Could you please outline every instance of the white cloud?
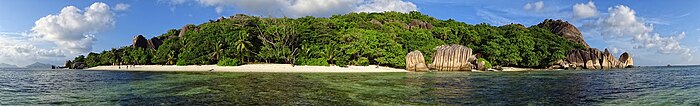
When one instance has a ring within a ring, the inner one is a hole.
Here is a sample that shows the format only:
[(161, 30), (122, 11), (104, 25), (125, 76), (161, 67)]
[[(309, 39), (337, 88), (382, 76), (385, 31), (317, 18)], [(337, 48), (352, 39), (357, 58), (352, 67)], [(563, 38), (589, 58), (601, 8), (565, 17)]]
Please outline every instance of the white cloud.
[(22, 66), (30, 64), (39, 61), (39, 62), (55, 64), (59, 64), (63, 61), (65, 57), (65, 51), (58, 49), (52, 48), (50, 49), (40, 48), (32, 43), (28, 38), (23, 35), (27, 35), (23, 33), (0, 33), (0, 63), (14, 64), (15, 65)]
[(626, 38), (632, 40), (631, 44), (634, 44), (634, 48), (639, 49), (655, 49), (658, 53), (667, 54), (680, 54), (684, 56), (691, 56), (691, 49), (680, 44), (680, 42), (686, 36), (685, 32), (681, 32), (681, 33), (675, 36), (662, 36), (658, 33), (654, 33), (653, 30), (654, 29), (652, 24), (648, 24), (641, 20), (636, 16), (636, 12), (628, 7), (623, 5), (619, 5), (614, 7), (608, 8), (609, 15), (606, 17), (600, 17), (590, 25), (603, 36), (618, 38)]
[(115, 11), (124, 11), (128, 9), (129, 7), (130, 9), (130, 5), (129, 4), (119, 3), (115, 5), (114, 10)]
[[(321, 17), (327, 17), (336, 14), (343, 14), (353, 12), (378, 12), (391, 11), (404, 12), (417, 11), (416, 5), (410, 2), (399, 0), (197, 0), (197, 3), (206, 6), (214, 7), (217, 13), (221, 13), (226, 10), (233, 8), (241, 10), (251, 14), (267, 16), (283, 17), (281, 16), (294, 17), (312, 16)], [(179, 0), (172, 0), (170, 4), (181, 4), (185, 1)]]
[(619, 49), (615, 47), (613, 47), (609, 50), (614, 54), (618, 54), (619, 53)]
[(542, 1), (538, 1), (534, 3), (528, 3), (522, 8), (525, 9), (526, 11), (530, 11), (533, 10), (538, 12), (542, 10), (543, 10), (544, 6), (544, 2)]
[(581, 3), (575, 4), (573, 7), (573, 14), (574, 18), (580, 19), (593, 17), (597, 15), (597, 9), (594, 3), (595, 2), (590, 1), (589, 2), (585, 4)]
[[(169, 0), (170, 4), (173, 5), (177, 5), (185, 3), (187, 0)], [(158, 0), (160, 1), (162, 0)]]
[(364, 1), (367, 3), (362, 3), (366, 5), (361, 5), (353, 11), (358, 12), (377, 12), (394, 11), (407, 13), (408, 12), (417, 10), (417, 6), (414, 4), (410, 2), (406, 2), (399, 0), (375, 0), (371, 1)]
[(82, 10), (74, 6), (69, 6), (65, 7), (56, 15), (52, 14), (41, 18), (35, 22), (35, 25), (32, 29), (32, 35), (35, 39), (53, 42), (60, 48), (75, 53), (85, 53), (92, 50), (92, 45), (94, 41), (94, 37), (98, 32), (110, 27), (114, 26), (114, 14), (108, 5), (100, 2), (97, 2)]

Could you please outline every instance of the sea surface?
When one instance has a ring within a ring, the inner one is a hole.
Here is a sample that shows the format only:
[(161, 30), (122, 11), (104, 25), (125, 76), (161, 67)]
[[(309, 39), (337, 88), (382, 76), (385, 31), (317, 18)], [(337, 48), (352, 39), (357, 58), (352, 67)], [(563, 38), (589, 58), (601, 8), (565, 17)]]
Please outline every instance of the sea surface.
[(680, 66), (678, 67), (642, 67), (627, 69), (602, 70), (504, 72), (451, 72), (429, 73), (239, 73), (181, 72), (130, 72), (108, 71), (56, 70), (0, 69), (0, 105), (634, 105), (700, 105), (700, 66)]

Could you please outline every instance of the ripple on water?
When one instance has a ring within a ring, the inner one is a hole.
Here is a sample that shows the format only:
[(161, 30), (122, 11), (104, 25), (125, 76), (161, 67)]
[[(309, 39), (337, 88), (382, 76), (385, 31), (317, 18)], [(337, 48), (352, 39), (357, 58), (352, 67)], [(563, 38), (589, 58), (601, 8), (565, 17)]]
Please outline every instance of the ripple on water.
[(81, 71), (67, 70), (0, 70), (0, 105), (112, 105), (176, 105), (209, 104), (216, 105), (237, 104), (260, 105), (331, 105), (335, 104), (358, 105), (439, 105), (443, 104), (464, 105), (486, 104), (491, 105), (665, 105), (696, 105), (700, 103), (700, 72), (698, 67), (642, 67), (644, 68), (621, 69), (616, 70), (558, 71), (463, 73), (340, 73), (178, 73)]

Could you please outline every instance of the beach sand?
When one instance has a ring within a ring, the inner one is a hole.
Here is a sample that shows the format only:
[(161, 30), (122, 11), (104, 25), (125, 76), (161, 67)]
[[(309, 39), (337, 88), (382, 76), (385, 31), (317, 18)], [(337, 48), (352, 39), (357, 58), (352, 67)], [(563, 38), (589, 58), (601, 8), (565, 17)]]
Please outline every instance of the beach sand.
[(364, 73), (369, 72), (408, 72), (407, 70), (380, 66), (373, 65), (365, 66), (350, 66), (346, 67), (332, 66), (294, 66), (290, 64), (245, 64), (247, 65), (235, 66), (227, 66), (205, 65), (190, 65), (186, 66), (164, 65), (129, 65), (127, 70), (126, 65), (118, 66), (99, 66), (86, 69), (84, 70), (105, 71), (148, 71), (171, 72), (234, 72), (310, 72), (345, 73), (360, 72)]

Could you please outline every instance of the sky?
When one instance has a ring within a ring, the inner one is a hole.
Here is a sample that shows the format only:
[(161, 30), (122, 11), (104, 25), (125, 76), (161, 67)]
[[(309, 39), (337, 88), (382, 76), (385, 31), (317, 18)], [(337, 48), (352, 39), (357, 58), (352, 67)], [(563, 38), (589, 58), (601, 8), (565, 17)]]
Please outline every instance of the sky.
[(497, 26), (513, 23), (518, 23), (528, 26), (535, 25), (546, 19), (560, 19), (568, 21), (580, 29), (585, 39), (591, 47), (601, 49), (608, 48), (615, 56), (627, 51), (631, 53), (636, 65), (696, 64), (700, 64), (700, 7), (696, 6), (700, 1), (694, 0), (654, 1), (614, 0), (599, 1), (577, 0), (564, 1), (556, 0), (117, 0), (109, 1), (97, 0), (12, 0), (0, 2), (0, 62), (19, 66), (23, 66), (38, 62), (61, 65), (67, 60), (79, 55), (130, 45), (134, 36), (143, 35), (148, 38), (160, 35), (171, 29), (176, 29), (188, 24), (200, 24), (219, 17), (240, 14), (268, 17), (288, 17), (293, 18), (306, 16), (327, 17), (336, 14), (344, 14), (354, 12), (378, 12), (393, 11), (404, 12), (417, 11), (441, 19), (453, 19), (470, 24), (486, 23)]

